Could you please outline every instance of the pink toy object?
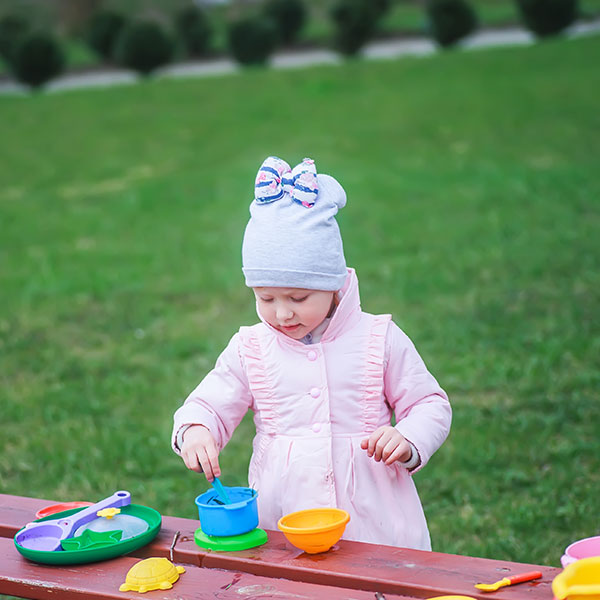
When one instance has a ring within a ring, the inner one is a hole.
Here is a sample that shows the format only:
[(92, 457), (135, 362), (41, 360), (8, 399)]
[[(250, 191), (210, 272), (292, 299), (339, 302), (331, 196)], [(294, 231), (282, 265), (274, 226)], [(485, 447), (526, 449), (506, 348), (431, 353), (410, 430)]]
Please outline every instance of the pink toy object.
[(563, 568), (576, 561), (581, 559), (600, 556), (600, 536), (595, 536), (576, 541), (569, 545), (565, 550), (565, 552), (561, 558), (561, 563)]

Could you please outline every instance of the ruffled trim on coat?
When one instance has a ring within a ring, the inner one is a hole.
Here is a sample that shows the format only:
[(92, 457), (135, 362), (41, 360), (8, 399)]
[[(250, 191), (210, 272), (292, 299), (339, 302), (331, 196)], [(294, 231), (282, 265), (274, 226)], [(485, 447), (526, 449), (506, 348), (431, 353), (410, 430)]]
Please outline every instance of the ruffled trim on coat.
[(363, 427), (365, 432), (370, 433), (377, 428), (380, 418), (381, 399), (383, 394), (386, 332), (392, 315), (376, 315), (371, 317), (371, 327), (368, 344), (366, 351), (366, 364), (361, 388), (364, 406), (363, 413)]
[(272, 435), (277, 434), (277, 401), (273, 387), (270, 383), (271, 379), (268, 374), (261, 344), (265, 337), (259, 329), (265, 327), (261, 324), (250, 327), (241, 327), (239, 331), (241, 345), (240, 348), (241, 358), (244, 364), (251, 392), (254, 399), (254, 403), (261, 418), (261, 433)]

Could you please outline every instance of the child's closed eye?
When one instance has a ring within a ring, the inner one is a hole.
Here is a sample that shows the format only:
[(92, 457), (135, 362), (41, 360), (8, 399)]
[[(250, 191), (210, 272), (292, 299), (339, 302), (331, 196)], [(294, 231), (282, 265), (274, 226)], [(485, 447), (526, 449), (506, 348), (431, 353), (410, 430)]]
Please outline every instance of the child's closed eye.
[(294, 298), (294, 297), (291, 298), (293, 302), (300, 303), (304, 301), (308, 298), (308, 295), (303, 297), (298, 298)]

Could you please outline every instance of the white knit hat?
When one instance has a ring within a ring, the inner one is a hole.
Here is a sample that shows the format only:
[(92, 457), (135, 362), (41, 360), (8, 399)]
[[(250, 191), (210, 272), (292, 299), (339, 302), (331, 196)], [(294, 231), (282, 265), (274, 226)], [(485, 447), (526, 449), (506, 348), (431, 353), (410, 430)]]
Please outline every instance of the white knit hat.
[(332, 291), (342, 289), (347, 273), (342, 241), (335, 215), (346, 204), (346, 193), (337, 180), (328, 175), (316, 173), (314, 161), (306, 159), (292, 170), (286, 162), (276, 157), (269, 157), (263, 163), (257, 174), (255, 186), (255, 198), (250, 207), (251, 218), (246, 227), (242, 249), (243, 271), (247, 287), (286, 287)]

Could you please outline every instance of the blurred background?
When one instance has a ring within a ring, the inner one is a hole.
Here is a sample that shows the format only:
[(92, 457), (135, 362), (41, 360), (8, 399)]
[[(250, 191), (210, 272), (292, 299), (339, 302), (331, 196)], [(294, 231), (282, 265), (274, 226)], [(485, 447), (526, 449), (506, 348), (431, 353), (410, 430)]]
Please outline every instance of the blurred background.
[[(206, 373), (237, 328), (257, 321), (251, 292), (243, 285), (240, 250), (256, 171), (265, 157), (274, 153), (294, 165), (307, 155), (345, 185), (349, 203), (339, 215), (347, 261), (359, 273), (363, 310), (389, 314), (410, 337), (453, 403), (454, 421), (451, 436), (416, 479), (436, 551), (558, 566), (563, 549), (573, 540), (598, 534), (597, 499), (600, 486), (599, 410), (600, 292), (599, 200), (600, 118), (598, 107), (600, 35), (572, 36), (572, 28), (600, 20), (600, 0), (437, 0), (208, 2), (132, 0), (1, 0), (0, 5), (0, 80), (20, 82), (19, 92), (0, 95), (0, 492), (59, 501), (97, 500), (121, 489), (164, 514), (197, 518), (194, 497), (208, 487), (204, 476), (189, 472), (169, 447), (173, 413)], [(254, 426), (249, 414), (220, 458), (225, 485), (245, 485)], [(439, 50), (428, 56), (366, 61), (362, 50), (373, 41), (430, 38)], [(136, 83), (66, 91), (50, 89), (58, 77), (113, 69), (136, 73)], [(242, 67), (233, 74), (177, 79), (160, 76), (165, 66), (214, 60), (228, 56)], [(339, 64), (280, 70), (268, 67), (277, 52), (303, 52), (321, 47), (338, 53)], [(509, 29), (529, 32), (534, 43), (468, 50), (463, 43), (472, 35)]]

